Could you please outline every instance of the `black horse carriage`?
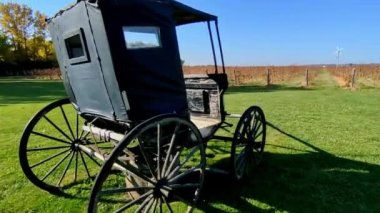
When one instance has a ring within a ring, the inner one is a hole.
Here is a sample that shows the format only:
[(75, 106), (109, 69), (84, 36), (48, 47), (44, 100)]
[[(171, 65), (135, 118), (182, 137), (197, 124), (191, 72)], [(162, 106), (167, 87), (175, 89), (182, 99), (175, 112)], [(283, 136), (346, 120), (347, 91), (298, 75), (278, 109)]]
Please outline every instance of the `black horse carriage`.
[[(67, 98), (51, 103), (36, 114), (27, 125), (22, 136), (19, 152), (20, 161), (23, 171), (33, 184), (51, 193), (58, 193), (78, 182), (85, 184), (87, 179), (95, 177), (88, 208), (90, 212), (97, 211), (173, 211), (173, 208), (194, 203), (199, 198), (203, 185), (206, 167), (206, 157), (205, 150), (209, 140), (231, 141), (230, 174), (236, 179), (241, 179), (249, 168), (259, 163), (262, 157), (265, 144), (266, 126), (264, 115), (260, 107), (254, 106), (247, 109), (240, 118), (233, 136), (229, 137), (215, 135), (217, 130), (229, 124), (224, 121), (230, 115), (225, 111), (223, 97), (229, 85), (225, 71), (217, 17), (192, 8), (173, 0), (78, 0), (75, 4), (61, 11), (47, 21), (63, 77)], [(215, 73), (206, 75), (196, 75), (184, 76), (177, 41), (176, 26), (206, 21), (210, 34), (211, 44), (215, 65)], [(222, 70), (218, 71), (214, 39), (218, 45), (222, 62)]]

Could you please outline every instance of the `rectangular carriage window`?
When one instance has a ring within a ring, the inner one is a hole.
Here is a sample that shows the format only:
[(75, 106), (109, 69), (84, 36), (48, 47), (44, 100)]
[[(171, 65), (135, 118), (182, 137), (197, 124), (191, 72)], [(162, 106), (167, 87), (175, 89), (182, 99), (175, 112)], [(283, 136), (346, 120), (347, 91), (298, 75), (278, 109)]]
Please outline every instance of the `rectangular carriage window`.
[(71, 37), (66, 39), (65, 41), (68, 53), (70, 59), (75, 58), (81, 57), (84, 56), (84, 49), (81, 40), (80, 35), (75, 35)]
[(154, 48), (158, 48), (162, 46), (161, 44), (160, 33), (160, 29), (159, 27), (147, 26), (131, 26), (127, 27), (123, 27), (123, 29), (124, 37), (127, 49), (135, 49)]
[(82, 29), (79, 29), (72, 32), (70, 32), (64, 35), (64, 40), (70, 64), (77, 64), (82, 63), (89, 62), (89, 58), (87, 53), (87, 49), (86, 42), (83, 31)]

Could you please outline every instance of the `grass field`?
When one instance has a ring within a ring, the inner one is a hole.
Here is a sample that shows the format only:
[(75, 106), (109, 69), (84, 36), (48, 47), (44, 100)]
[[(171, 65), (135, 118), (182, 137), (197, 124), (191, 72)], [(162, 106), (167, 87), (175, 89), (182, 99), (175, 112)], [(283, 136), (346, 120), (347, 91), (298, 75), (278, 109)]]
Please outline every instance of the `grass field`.
[[(265, 158), (263, 164), (254, 170), (250, 177), (240, 182), (231, 182), (228, 178), (208, 176), (202, 201), (198, 210), (208, 212), (364, 212), (380, 212), (380, 89), (367, 88), (354, 91), (340, 88), (328, 72), (322, 72), (315, 80), (312, 87), (306, 89), (295, 85), (274, 85), (269, 87), (261, 86), (247, 86), (230, 88), (226, 95), (226, 108), (229, 113), (241, 113), (249, 106), (255, 104), (263, 108), (269, 123)], [(86, 212), (89, 184), (75, 186), (66, 192), (72, 196), (64, 197), (54, 196), (39, 189), (29, 182), (22, 172), (18, 162), (18, 143), (24, 127), (29, 119), (40, 109), (47, 104), (65, 95), (61, 82), (14, 79), (0, 79), (0, 212)], [(209, 164), (226, 167), (229, 146), (224, 143), (211, 142), (208, 153), (216, 153), (216, 157), (208, 160)], [(228, 122), (237, 123), (236, 119), (232, 119)]]

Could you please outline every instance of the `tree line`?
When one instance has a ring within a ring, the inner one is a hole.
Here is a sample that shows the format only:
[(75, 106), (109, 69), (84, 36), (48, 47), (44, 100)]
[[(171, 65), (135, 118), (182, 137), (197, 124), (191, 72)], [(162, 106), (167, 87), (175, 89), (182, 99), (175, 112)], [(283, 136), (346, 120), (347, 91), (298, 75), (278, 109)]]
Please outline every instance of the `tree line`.
[(38, 11), (34, 11), (28, 6), (15, 3), (0, 3), (0, 75), (13, 75), (25, 70), (49, 68), (57, 66), (57, 63), (52, 42), (47, 31), (46, 15)]

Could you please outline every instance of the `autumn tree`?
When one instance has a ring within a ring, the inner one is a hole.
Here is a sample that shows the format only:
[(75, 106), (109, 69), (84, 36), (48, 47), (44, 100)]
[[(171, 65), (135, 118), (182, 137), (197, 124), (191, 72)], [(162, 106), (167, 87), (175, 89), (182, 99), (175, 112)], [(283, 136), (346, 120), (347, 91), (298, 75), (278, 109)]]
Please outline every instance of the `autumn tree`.
[(31, 53), (32, 53), (30, 56), (32, 61), (41, 60), (48, 60), (48, 58), (51, 53), (50, 43), (48, 42), (47, 41), (47, 31), (46, 16), (38, 11), (34, 13), (33, 31), (33, 35), (30, 43)]
[(10, 61), (10, 53), (11, 47), (9, 43), (8, 38), (3, 32), (0, 32), (0, 62)]
[(31, 27), (34, 21), (32, 13), (32, 9), (26, 5), (22, 5), (15, 3), (0, 3), (0, 25), (3, 31), (8, 37), (13, 48), (14, 53), (19, 61), (29, 61), (28, 52), (28, 46), (27, 44), (31, 34)]
[(49, 38), (47, 30), (46, 15), (38, 11), (33, 13), (32, 9), (26, 5), (22, 5), (15, 3), (0, 3), (0, 61), (4, 67), (0, 69), (5, 69), (4, 66), (9, 67), (13, 67), (14, 70), (21, 70), (38, 68), (56, 66), (56, 60), (53, 45)]

